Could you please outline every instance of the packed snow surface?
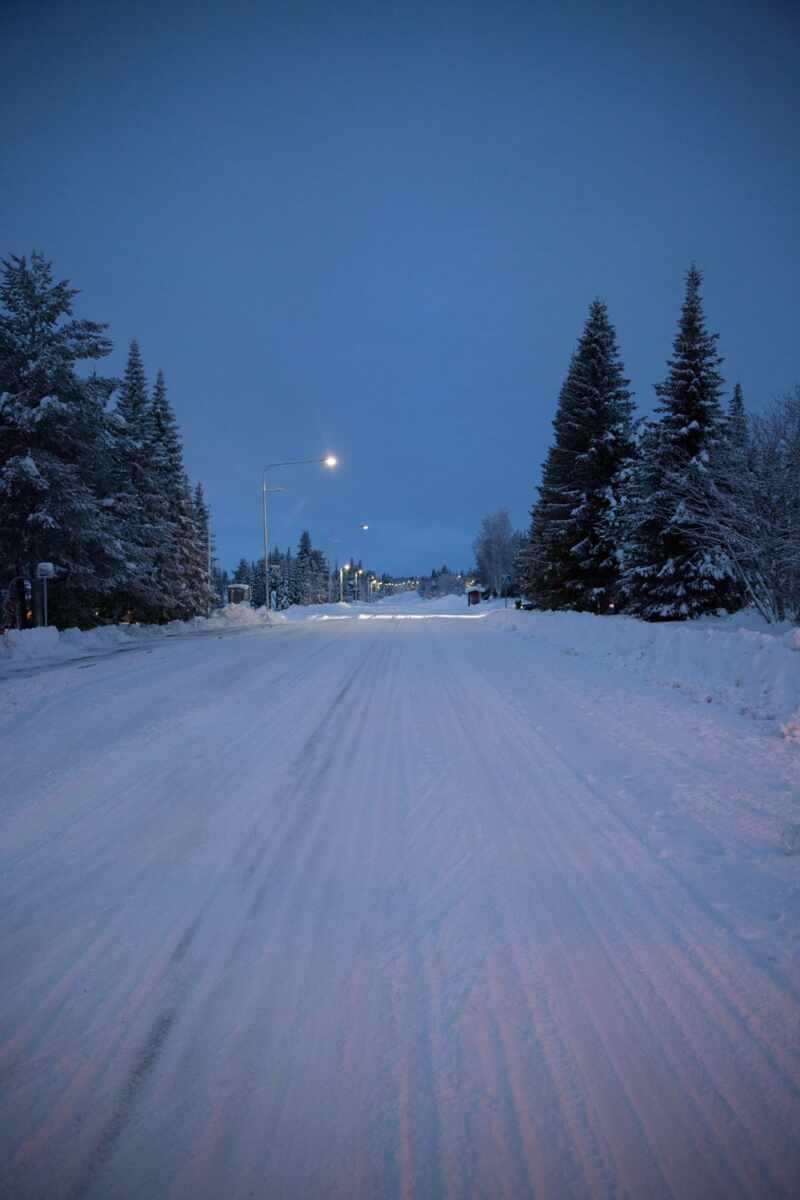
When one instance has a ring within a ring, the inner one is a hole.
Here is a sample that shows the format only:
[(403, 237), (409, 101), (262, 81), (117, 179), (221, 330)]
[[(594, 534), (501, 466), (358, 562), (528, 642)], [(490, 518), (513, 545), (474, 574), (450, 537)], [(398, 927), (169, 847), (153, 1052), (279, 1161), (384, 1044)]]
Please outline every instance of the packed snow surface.
[(791, 1197), (800, 1193), (800, 860), (786, 831), (800, 822), (800, 748), (778, 726), (798, 704), (794, 636), (724, 623), (655, 628), (620, 619), (584, 618), (404, 597), (374, 606), (332, 606), (271, 621), (252, 613), (166, 633), (126, 630), (66, 658), (67, 634), (24, 658), (13, 645), (0, 678), (0, 902), (4, 919), (0, 951), (0, 1196), (54, 1200), (437, 1197)]

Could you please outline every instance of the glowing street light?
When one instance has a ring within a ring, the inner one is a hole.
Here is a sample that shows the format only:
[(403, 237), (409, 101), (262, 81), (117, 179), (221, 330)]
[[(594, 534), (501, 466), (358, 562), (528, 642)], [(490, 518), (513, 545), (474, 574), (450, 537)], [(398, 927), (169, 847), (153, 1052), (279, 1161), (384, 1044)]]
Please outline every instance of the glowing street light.
[(348, 562), (339, 568), (340, 596), (340, 603), (342, 603), (344, 598), (343, 587), (343, 580), (344, 572), (350, 570), (351, 564)]
[(263, 472), (262, 497), (262, 509), (265, 574), (265, 596), (267, 612), (271, 609), (271, 602), (269, 568), (268, 520), (267, 497), (270, 491), (283, 489), (269, 489), (267, 479), (267, 472), (277, 468), (298, 465), (321, 464), (329, 468), (337, 467), (338, 459), (333, 453), (319, 458), (312, 458), (301, 460), (290, 460), (282, 462), (267, 464)]

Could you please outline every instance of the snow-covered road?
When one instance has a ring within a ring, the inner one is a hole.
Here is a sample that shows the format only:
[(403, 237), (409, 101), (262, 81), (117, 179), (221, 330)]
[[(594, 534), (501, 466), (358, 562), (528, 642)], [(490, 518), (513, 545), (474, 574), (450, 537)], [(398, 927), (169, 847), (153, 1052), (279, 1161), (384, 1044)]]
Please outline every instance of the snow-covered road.
[(307, 621), (225, 637), (174, 641), (0, 683), (1, 838), (0, 1195), (16, 1200), (430, 1198), (798, 1196), (800, 1186), (800, 860), (781, 855), (778, 836), (798, 790), (798, 751), (759, 725), (669, 692), (610, 677), (563, 650), (492, 630), (492, 617), (461, 619)]

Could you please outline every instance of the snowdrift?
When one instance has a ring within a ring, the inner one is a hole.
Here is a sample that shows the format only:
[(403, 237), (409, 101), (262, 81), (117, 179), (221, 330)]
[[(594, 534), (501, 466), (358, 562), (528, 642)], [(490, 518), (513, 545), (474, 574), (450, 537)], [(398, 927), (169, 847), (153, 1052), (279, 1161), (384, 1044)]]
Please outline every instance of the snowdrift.
[(266, 622), (266, 612), (264, 608), (256, 610), (244, 605), (230, 605), (208, 618), (199, 617), (186, 621), (174, 621), (164, 625), (145, 625), (127, 624), (102, 626), (89, 630), (69, 629), (60, 631), (53, 626), (22, 631), (10, 630), (0, 637), (0, 665), (9, 663), (14, 666), (63, 661), (80, 658), (90, 655), (107, 653), (150, 640), (264, 626)]
[(735, 707), (743, 715), (780, 722), (785, 737), (800, 740), (800, 628), (769, 626), (752, 613), (683, 623), (648, 624), (631, 617), (562, 612), (522, 612), (517, 610), (491, 613), (489, 627), (499, 632), (534, 640), (562, 653), (584, 658), (600, 667), (663, 686), (681, 689), (700, 701)]

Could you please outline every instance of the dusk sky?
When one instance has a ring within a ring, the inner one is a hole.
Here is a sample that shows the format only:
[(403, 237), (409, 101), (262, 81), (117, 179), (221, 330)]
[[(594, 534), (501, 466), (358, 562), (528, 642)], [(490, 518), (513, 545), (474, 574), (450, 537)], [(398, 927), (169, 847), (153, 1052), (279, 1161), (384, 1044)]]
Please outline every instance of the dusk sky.
[(336, 452), (343, 464), (332, 474), (310, 466), (276, 473), (273, 482), (290, 490), (272, 499), (274, 542), (295, 545), (303, 527), (336, 558), (359, 552), (372, 568), (400, 573), (469, 565), (481, 515), (504, 505), (524, 528), (548, 442), (559, 387), (592, 298), (606, 298), (641, 412), (650, 410), (669, 353), (690, 260), (703, 267), (708, 324), (720, 333), (726, 380), (742, 382), (748, 404), (756, 409), (800, 381), (798, 357), (798, 20), (796, 4), (388, 3), (53, 3), (4, 0), (0, 48), (4, 141), (0, 252), (42, 250), (79, 290), (78, 315), (109, 322), (116, 349), (109, 369), (121, 372), (130, 338), (138, 338), (150, 377), (161, 366), (183, 430), (189, 474), (206, 485), (221, 564), (260, 555), (259, 482), (263, 463)]

